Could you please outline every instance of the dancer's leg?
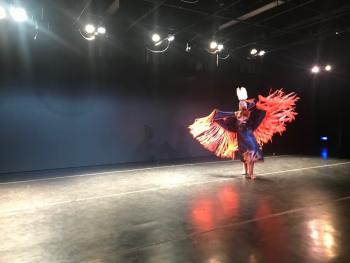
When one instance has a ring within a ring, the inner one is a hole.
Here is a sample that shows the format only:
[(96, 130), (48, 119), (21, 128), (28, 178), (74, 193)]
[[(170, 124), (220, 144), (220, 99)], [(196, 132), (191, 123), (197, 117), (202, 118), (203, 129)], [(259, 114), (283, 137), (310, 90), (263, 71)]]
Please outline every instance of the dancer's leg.
[(248, 173), (248, 166), (246, 162), (243, 162), (242, 176), (243, 175), (247, 175)]
[(251, 179), (255, 179), (256, 178), (254, 174), (254, 162), (250, 162), (249, 165), (248, 172), (249, 176)]

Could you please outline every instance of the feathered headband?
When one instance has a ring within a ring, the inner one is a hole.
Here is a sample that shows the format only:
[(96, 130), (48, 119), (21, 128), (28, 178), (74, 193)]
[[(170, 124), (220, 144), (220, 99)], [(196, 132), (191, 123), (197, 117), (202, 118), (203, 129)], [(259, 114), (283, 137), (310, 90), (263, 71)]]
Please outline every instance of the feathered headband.
[(236, 91), (238, 99), (241, 101), (242, 100), (246, 100), (248, 99), (247, 90), (243, 87), (237, 87)]

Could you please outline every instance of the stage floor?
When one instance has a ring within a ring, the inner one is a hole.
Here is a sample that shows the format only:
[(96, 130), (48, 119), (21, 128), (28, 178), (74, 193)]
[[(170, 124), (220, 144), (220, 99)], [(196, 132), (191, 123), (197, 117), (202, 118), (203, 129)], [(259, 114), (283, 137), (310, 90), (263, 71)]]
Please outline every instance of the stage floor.
[(244, 179), (240, 174), (242, 165), (238, 162), (228, 161), (211, 162), (85, 174), (73, 174), (63, 177), (55, 177), (0, 183), (0, 262), (49, 262), (86, 262), (91, 263), (114, 262), (203, 262), (209, 263), (244, 262), (350, 262), (350, 161), (343, 159), (327, 159), (292, 156), (275, 156), (256, 166), (257, 180)]

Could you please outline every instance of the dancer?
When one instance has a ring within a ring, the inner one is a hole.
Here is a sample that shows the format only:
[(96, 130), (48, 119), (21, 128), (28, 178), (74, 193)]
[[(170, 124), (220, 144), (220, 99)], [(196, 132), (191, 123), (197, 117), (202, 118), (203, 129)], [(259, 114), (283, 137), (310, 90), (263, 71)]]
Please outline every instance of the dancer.
[(272, 140), (273, 135), (276, 133), (282, 134), (286, 129), (286, 124), (292, 122), (297, 114), (295, 111), (295, 102), (299, 99), (295, 93), (285, 94), (281, 89), (271, 93), (266, 97), (259, 95), (257, 100), (248, 98), (246, 88), (242, 87), (236, 90), (239, 101), (239, 109), (235, 112), (225, 112), (215, 109), (211, 114), (204, 118), (196, 119), (194, 123), (189, 126), (190, 132), (204, 147), (219, 157), (236, 159), (238, 155), (243, 163), (243, 174), (252, 179), (256, 178), (254, 174), (254, 163), (258, 161), (263, 161), (262, 145)]

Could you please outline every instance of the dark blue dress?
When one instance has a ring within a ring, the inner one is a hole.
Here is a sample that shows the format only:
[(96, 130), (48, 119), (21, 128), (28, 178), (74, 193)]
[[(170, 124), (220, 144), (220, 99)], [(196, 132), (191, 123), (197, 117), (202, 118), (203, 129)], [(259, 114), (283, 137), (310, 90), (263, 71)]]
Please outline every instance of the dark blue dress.
[(255, 108), (255, 103), (250, 103), (248, 106), (248, 110), (244, 111), (232, 112), (226, 112), (218, 111), (215, 115), (214, 120), (221, 126), (229, 131), (237, 133), (238, 151), (235, 155), (235, 159), (238, 157), (241, 161), (246, 162), (254, 162), (263, 160), (263, 155), (261, 147), (258, 144), (254, 135), (254, 131), (260, 124), (265, 116), (265, 111), (259, 110)]

